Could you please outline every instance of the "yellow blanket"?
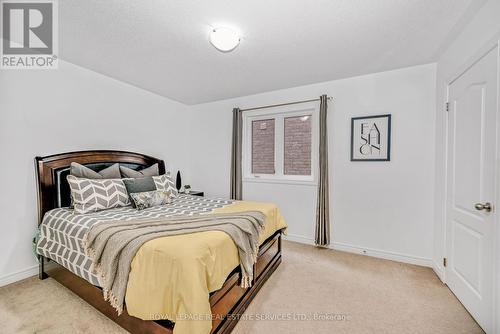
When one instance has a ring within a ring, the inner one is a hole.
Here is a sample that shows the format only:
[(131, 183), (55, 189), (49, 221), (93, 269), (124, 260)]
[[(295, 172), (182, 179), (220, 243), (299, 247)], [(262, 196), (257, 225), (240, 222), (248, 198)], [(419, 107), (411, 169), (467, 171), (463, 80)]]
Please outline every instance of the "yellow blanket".
[[(239, 257), (237, 248), (231, 238), (226, 233), (218, 231), (196, 233), (158, 238), (145, 243), (138, 251), (131, 265), (125, 300), (128, 313), (133, 316), (146, 320), (168, 319), (175, 322), (174, 334), (209, 334), (212, 326), (211, 311), (209, 301), (209, 293), (220, 289), (230, 273), (239, 265)], [(230, 213), (255, 210), (263, 212), (266, 216), (266, 223), (265, 228), (260, 237), (261, 243), (280, 229), (288, 227), (275, 204), (244, 201), (238, 201), (227, 206), (214, 210), (213, 213)]]

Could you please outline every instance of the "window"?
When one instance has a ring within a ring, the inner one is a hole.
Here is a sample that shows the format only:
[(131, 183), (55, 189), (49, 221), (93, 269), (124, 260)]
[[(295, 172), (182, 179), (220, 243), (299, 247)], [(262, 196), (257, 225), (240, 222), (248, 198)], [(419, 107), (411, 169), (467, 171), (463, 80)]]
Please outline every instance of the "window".
[(288, 108), (282, 106), (279, 111), (272, 111), (245, 112), (243, 122), (243, 164), (244, 174), (243, 181), (254, 182), (314, 183), (315, 179), (314, 171), (317, 159), (314, 154), (317, 141), (317, 112), (316, 107), (302, 108), (288, 106)]

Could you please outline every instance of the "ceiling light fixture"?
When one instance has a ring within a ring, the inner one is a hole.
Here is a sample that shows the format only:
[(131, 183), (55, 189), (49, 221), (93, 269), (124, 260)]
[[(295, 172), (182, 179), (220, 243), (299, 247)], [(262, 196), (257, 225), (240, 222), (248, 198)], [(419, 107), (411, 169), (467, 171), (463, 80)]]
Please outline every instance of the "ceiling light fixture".
[(229, 52), (235, 49), (239, 45), (240, 41), (240, 37), (238, 33), (234, 30), (230, 28), (224, 27), (218, 27), (211, 30), (209, 39), (211, 44), (217, 49), (222, 52)]

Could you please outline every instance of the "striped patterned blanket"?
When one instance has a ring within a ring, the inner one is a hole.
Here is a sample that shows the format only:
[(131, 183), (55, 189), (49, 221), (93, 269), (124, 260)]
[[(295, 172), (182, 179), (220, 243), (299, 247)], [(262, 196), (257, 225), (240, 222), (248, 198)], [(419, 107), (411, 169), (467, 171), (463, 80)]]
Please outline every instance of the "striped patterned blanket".
[(211, 213), (214, 209), (224, 207), (234, 202), (230, 200), (209, 198), (180, 194), (171, 204), (138, 211), (130, 206), (81, 215), (75, 214), (73, 210), (66, 208), (55, 209), (46, 213), (39, 228), (40, 236), (37, 246), (37, 252), (42, 255), (55, 261), (77, 275), (83, 278), (94, 285), (101, 286), (98, 277), (90, 271), (91, 261), (89, 257), (85, 255), (82, 244), (84, 236), (94, 224), (106, 221), (122, 220), (127, 221), (139, 219), (170, 217), (184, 215), (193, 215)]

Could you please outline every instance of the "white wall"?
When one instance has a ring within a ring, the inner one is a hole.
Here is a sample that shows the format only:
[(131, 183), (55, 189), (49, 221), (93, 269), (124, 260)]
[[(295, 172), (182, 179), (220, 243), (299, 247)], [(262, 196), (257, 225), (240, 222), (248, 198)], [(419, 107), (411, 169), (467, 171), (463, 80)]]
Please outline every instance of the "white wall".
[[(189, 107), (77, 66), (61, 61), (59, 71), (2, 71), (0, 78), (0, 155), (10, 163), (2, 165), (0, 176), (0, 219), (3, 229), (0, 238), (3, 255), (0, 259), (0, 285), (34, 274), (36, 269), (30, 243), (36, 227), (36, 201), (33, 157), (75, 150), (100, 149), (116, 149), (137, 151), (165, 159), (168, 169), (183, 171), (185, 181), (212, 196), (228, 196), (231, 125), (231, 110), (234, 106), (247, 107), (309, 98), (325, 94), (335, 97), (329, 108), (332, 239), (336, 248), (427, 265), (432, 257), (432, 228), (434, 161), (435, 65), (427, 65), (305, 86)], [(316, 189), (310, 186), (278, 184), (245, 184), (244, 197), (248, 199), (277, 202), (290, 225), (289, 234), (292, 239), (312, 243), (314, 232)], [(350, 117), (391, 112), (393, 116), (392, 162), (349, 162)]]
[(436, 180), (435, 221), (434, 232), (435, 238), (433, 259), (436, 272), (443, 278), (444, 268), (441, 261), (445, 255), (445, 193), (446, 129), (446, 114), (444, 108), (447, 97), (447, 85), (468, 62), (476, 58), (484, 47), (494, 44), (500, 37), (500, 0), (490, 0), (482, 7), (471, 21), (450, 46), (444, 52), (437, 63), (437, 86), (436, 131)]
[[(335, 100), (329, 107), (329, 154), (331, 186), (332, 239), (336, 248), (359, 252), (365, 251), (369, 254), (427, 265), (431, 265), (432, 247), (434, 186), (435, 65), (431, 64), (387, 72), (328, 82), (194, 106), (191, 109), (191, 178), (193, 188), (205, 190), (209, 195), (228, 196), (230, 159), (232, 108), (238, 106), (242, 108), (318, 97), (322, 94), (333, 96)], [(292, 239), (312, 243), (314, 232), (316, 189), (310, 186), (245, 183), (243, 198), (276, 202), (281, 208), (290, 227), (289, 232)], [(392, 113), (393, 130), (392, 153), (392, 162), (350, 162), (349, 150), (350, 140), (350, 117), (372, 114)]]
[[(58, 71), (3, 71), (0, 80), (0, 156), (12, 163), (3, 164), (0, 174), (0, 219), (3, 229), (0, 239), (3, 255), (0, 259), (0, 285), (34, 274), (36, 269), (30, 243), (36, 227), (36, 201), (33, 157), (75, 150), (100, 149), (115, 149), (137, 151), (165, 159), (171, 171), (182, 170), (185, 181), (213, 196), (229, 196), (229, 162), (231, 127), (231, 109), (235, 106), (253, 106), (312, 97), (325, 93), (336, 98), (329, 108), (332, 239), (338, 248), (427, 265), (432, 255), (432, 224), (433, 178), (434, 150), (434, 95), (435, 69), (433, 64), (295, 88), (189, 107), (66, 62), (61, 62)], [(277, 202), (290, 224), (289, 234), (292, 239), (304, 242), (313, 242), (316, 190), (312, 186), (273, 184), (245, 184), (244, 197), (248, 199)], [(349, 161), (350, 117), (391, 112), (393, 116), (392, 161), (387, 163), (353, 163)]]
[(36, 262), (32, 254), (31, 241), (37, 226), (34, 157), (77, 150), (104, 149), (131, 150), (165, 159), (168, 169), (175, 171), (179, 168), (188, 175), (187, 146), (183, 131), (187, 125), (186, 106), (121, 82), (71, 64), (61, 61), (59, 70), (0, 71), (0, 156), (2, 160), (0, 174), (0, 222), (2, 229), (0, 236), (0, 286), (34, 274)]

